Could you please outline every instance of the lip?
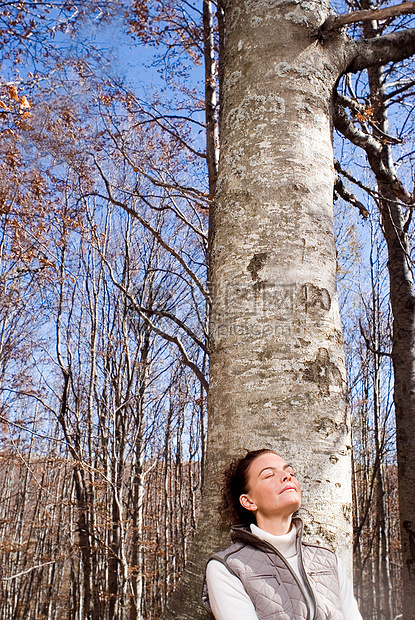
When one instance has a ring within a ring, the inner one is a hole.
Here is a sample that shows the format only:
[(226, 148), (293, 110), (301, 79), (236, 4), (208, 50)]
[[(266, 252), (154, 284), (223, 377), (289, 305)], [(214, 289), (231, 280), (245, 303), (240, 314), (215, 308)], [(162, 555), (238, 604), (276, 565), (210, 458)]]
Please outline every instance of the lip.
[(281, 494), (285, 492), (286, 491), (293, 490), (297, 492), (297, 488), (293, 485), (286, 485), (288, 486), (284, 487), (280, 493)]

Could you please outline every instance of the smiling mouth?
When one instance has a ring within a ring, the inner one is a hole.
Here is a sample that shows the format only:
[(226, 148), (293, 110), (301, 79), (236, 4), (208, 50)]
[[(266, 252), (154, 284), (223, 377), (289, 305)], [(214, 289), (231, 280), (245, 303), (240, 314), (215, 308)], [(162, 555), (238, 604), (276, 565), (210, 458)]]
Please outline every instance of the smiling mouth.
[(293, 486), (287, 486), (289, 487), (285, 487), (280, 493), (281, 494), (286, 491), (297, 491), (297, 489)]

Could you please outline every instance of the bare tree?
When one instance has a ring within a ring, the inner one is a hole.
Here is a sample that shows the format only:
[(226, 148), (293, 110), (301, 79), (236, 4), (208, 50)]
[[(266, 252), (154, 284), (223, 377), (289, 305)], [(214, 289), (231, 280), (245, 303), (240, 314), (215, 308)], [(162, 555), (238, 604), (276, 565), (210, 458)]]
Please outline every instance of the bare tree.
[[(343, 91), (337, 95), (334, 120), (336, 128), (354, 145), (364, 152), (376, 183), (374, 188), (367, 183), (361, 185), (359, 191), (365, 189), (378, 209), (381, 217), (381, 226), (388, 250), (388, 266), (390, 297), (393, 319), (393, 340), (391, 352), (394, 372), (394, 399), (400, 495), (400, 515), (403, 556), (404, 608), (404, 617), (409, 617), (413, 607), (414, 587), (410, 568), (412, 557), (410, 549), (411, 516), (414, 510), (412, 494), (407, 492), (414, 484), (412, 477), (415, 456), (411, 448), (413, 444), (413, 375), (414, 293), (412, 263), (410, 256), (410, 237), (414, 193), (407, 171), (412, 165), (411, 150), (404, 146), (409, 107), (413, 98), (413, 82), (406, 66), (387, 64), (387, 60), (367, 69), (367, 79), (363, 77), (354, 84), (350, 79), (345, 80)], [(376, 43), (386, 31), (397, 37), (397, 30), (403, 23), (394, 24), (393, 17), (405, 13), (405, 6), (383, 8), (374, 14), (369, 12), (377, 7), (371, 2), (365, 2), (361, 5), (370, 19), (363, 21), (362, 32), (366, 39)], [(407, 120), (396, 131), (389, 128), (389, 112), (396, 106), (401, 107)], [(412, 36), (408, 30), (407, 37)]]

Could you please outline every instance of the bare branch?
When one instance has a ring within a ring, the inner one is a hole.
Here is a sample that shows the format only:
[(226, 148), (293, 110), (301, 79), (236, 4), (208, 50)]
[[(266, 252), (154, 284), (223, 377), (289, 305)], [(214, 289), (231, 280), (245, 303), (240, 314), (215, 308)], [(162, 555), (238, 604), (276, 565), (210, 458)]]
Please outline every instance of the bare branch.
[(116, 147), (137, 174), (138, 172), (156, 186), (168, 189), (177, 190), (185, 194), (195, 197), (199, 200), (210, 203), (211, 199), (206, 193), (191, 187), (187, 187), (177, 184), (168, 183), (161, 181), (149, 174), (140, 166), (129, 157), (124, 148), (120, 146), (114, 134), (107, 129), (108, 134), (113, 141)]
[[(193, 148), (178, 132), (171, 124), (167, 123), (168, 117), (158, 116), (160, 117), (155, 116), (148, 111), (145, 112), (151, 117), (151, 121), (158, 125), (161, 129), (165, 131), (174, 138), (178, 140), (182, 145), (195, 155), (203, 159), (206, 159), (206, 155), (204, 152), (200, 152)], [(132, 127), (138, 126), (143, 123), (137, 122)], [(162, 121), (163, 119), (164, 123)]]
[(415, 29), (408, 29), (377, 37), (355, 41), (351, 40), (347, 43), (348, 49), (345, 56), (346, 62), (343, 73), (350, 72), (357, 72), (372, 66), (381, 66), (393, 62), (398, 62), (410, 57), (415, 54)]
[[(134, 308), (140, 316), (150, 328), (153, 332), (163, 338), (163, 339), (176, 345), (182, 357), (183, 363), (191, 369), (199, 380), (204, 389), (208, 392), (209, 384), (204, 374), (197, 365), (196, 363), (191, 360), (180, 338), (169, 334), (155, 325), (147, 315), (149, 309), (143, 310), (141, 306), (136, 300), (134, 296), (122, 285), (117, 280), (114, 275), (112, 267), (102, 254), (101, 256), (109, 271), (110, 277), (114, 285), (121, 290), (126, 297), (134, 306)], [(190, 329), (185, 331), (195, 339), (194, 335), (189, 333)], [(205, 350), (204, 345), (201, 349)]]
[(385, 142), (396, 144), (401, 144), (402, 140), (383, 131), (378, 125), (378, 123), (374, 122), (367, 112), (367, 107), (355, 99), (351, 98), (339, 93), (338, 98), (339, 102), (345, 107), (349, 108), (354, 116), (360, 115), (358, 116), (365, 121), (364, 122), (375, 130), (377, 138), (385, 139)]
[(338, 30), (344, 26), (355, 23), (367, 21), (382, 20), (408, 14), (415, 13), (415, 2), (405, 2), (401, 4), (380, 9), (375, 10), (367, 9), (369, 10), (352, 11), (351, 13), (339, 15), (330, 15), (323, 24), (320, 29), (320, 33), (326, 33), (330, 31)]
[(394, 193), (397, 199), (401, 200), (406, 205), (412, 205), (413, 200), (411, 194), (404, 187), (396, 175), (393, 169), (385, 165), (382, 155), (384, 146), (381, 140), (368, 133), (361, 131), (347, 114), (344, 107), (349, 107), (350, 100), (342, 95), (337, 94), (333, 115), (335, 127), (348, 139), (355, 145), (365, 150), (371, 167), (377, 178), (388, 184), (390, 188)]
[(359, 320), (359, 325), (361, 334), (365, 342), (365, 344), (368, 350), (374, 354), (377, 355), (389, 357), (392, 357), (392, 354), (389, 352), (380, 350), (372, 346), (369, 338), (366, 334), (363, 326), (361, 320)]
[[(408, 80), (400, 80), (395, 83), (400, 86), (393, 91), (389, 93), (385, 96), (384, 101), (386, 102), (390, 100), (394, 97), (403, 92), (408, 91), (411, 87), (415, 86), (415, 80), (411, 80), (407, 79)], [(389, 88), (396, 84), (388, 84), (387, 87)]]
[(162, 237), (158, 231), (153, 226), (138, 214), (136, 210), (130, 207), (123, 202), (117, 200), (112, 196), (112, 192), (110, 184), (96, 158), (94, 157), (95, 164), (99, 171), (102, 179), (107, 189), (108, 195), (104, 196), (97, 193), (93, 194), (109, 201), (113, 204), (120, 207), (131, 215), (141, 223), (148, 231), (152, 233), (154, 237), (162, 247), (168, 251), (180, 264), (202, 293), (208, 302), (210, 300), (208, 293), (200, 280), (192, 270), (188, 266), (179, 253), (174, 250)]
[[(144, 314), (157, 316), (169, 319), (189, 335), (194, 341), (204, 352), (208, 353), (208, 348), (186, 324), (185, 322), (181, 320), (173, 314), (164, 310), (160, 310), (148, 308), (138, 305), (134, 300), (134, 305), (136, 309), (138, 308)], [(123, 291), (125, 293), (127, 292)]]
[(363, 131), (354, 125), (353, 121), (349, 117), (345, 111), (348, 101), (343, 95), (337, 94), (334, 109), (334, 125), (340, 132), (354, 144), (360, 147), (373, 156), (379, 156), (382, 150), (382, 143), (370, 134)]
[(334, 166), (337, 173), (351, 182), (361, 189), (370, 196), (375, 199), (379, 197), (379, 194), (371, 188), (367, 186), (353, 176), (353, 175), (343, 168), (337, 160), (334, 160)]
[[(0, 417), (0, 421), (4, 424), (18, 428), (18, 429), (35, 437), (61, 443), (65, 443), (64, 440), (54, 437), (36, 432), (26, 426), (20, 424), (9, 420), (1, 414)], [(28, 394), (24, 392), (17, 392), (22, 393), (29, 396), (33, 396), (32, 394)]]
[(3, 576), (2, 581), (9, 581), (17, 578), (29, 573), (34, 570), (36, 570), (55, 563), (57, 561), (53, 560), (34, 566), (33, 566), (27, 569), (9, 577), (4, 577)]
[(336, 175), (334, 187), (335, 193), (339, 196), (344, 200), (354, 206), (358, 208), (363, 218), (365, 219), (368, 217), (369, 213), (365, 206), (357, 199), (355, 195), (347, 190), (342, 181), (338, 175)]

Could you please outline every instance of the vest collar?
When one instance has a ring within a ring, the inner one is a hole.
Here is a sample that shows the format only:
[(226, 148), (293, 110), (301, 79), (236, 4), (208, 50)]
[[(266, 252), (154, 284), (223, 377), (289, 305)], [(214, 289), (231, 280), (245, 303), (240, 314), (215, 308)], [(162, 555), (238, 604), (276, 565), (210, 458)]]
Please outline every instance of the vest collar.
[[(269, 548), (269, 543), (260, 539), (260, 538), (251, 532), (249, 525), (242, 524), (232, 526), (230, 533), (231, 540), (234, 542), (244, 542), (260, 548)], [(297, 531), (296, 544), (297, 553), (299, 550), (302, 542), (303, 524), (301, 517), (294, 517), (292, 522)]]

